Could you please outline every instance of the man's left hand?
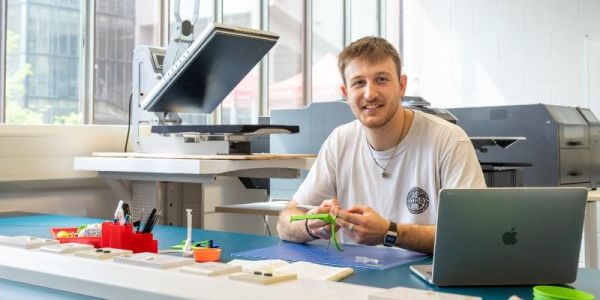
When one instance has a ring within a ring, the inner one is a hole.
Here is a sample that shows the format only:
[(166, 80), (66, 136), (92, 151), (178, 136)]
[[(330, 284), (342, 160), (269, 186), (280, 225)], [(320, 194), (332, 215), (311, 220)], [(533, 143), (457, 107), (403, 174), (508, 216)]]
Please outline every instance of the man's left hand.
[(340, 226), (347, 236), (359, 244), (374, 245), (382, 244), (384, 236), (388, 230), (389, 226), (389, 221), (383, 218), (374, 210), (370, 207), (362, 205), (357, 205), (347, 210), (343, 210), (338, 207), (332, 207), (331, 212), (330, 213), (336, 216), (336, 223)]

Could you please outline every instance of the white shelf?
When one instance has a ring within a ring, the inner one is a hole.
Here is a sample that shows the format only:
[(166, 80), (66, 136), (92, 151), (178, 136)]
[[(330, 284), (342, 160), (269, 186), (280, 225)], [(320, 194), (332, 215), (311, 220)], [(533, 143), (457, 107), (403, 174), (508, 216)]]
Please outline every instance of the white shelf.
[(275, 169), (292, 169), (309, 170), (315, 158), (298, 158), (263, 160), (215, 160), (193, 159), (158, 158), (116, 157), (76, 157), (74, 160), (74, 170), (85, 171), (135, 173), (166, 174), (199, 175), (215, 175), (246, 170)]

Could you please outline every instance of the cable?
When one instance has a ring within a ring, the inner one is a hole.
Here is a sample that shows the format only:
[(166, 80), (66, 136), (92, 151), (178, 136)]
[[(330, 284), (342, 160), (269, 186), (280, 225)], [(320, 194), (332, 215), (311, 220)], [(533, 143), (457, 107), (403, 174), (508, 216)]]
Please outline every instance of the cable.
[(271, 237), (272, 236), (269, 226), (267, 219), (265, 215), (263, 215), (263, 219), (265, 224), (266, 232), (267, 232), (269, 237)]
[(132, 97), (132, 93), (130, 93), (128, 108), (128, 120), (127, 125), (128, 125), (127, 129), (127, 133), (126, 138), (124, 152), (127, 152), (128, 142), (130, 133), (131, 125), (131, 115)]

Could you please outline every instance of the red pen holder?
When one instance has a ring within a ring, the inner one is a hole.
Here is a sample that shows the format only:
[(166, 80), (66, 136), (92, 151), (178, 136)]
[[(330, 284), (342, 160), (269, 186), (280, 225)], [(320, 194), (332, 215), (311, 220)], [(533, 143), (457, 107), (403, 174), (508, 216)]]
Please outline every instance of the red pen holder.
[(135, 233), (131, 224), (121, 225), (110, 222), (104, 222), (102, 225), (102, 238), (101, 243), (102, 247), (107, 247), (120, 249), (131, 250), (135, 253), (146, 252), (158, 253), (158, 241), (153, 239), (152, 233)]

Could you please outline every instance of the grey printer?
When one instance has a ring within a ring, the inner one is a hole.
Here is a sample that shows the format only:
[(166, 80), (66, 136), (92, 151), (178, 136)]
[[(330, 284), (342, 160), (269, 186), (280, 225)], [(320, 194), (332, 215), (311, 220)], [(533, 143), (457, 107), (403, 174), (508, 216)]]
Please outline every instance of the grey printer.
[[(481, 162), (499, 162), (506, 161), (530, 163), (534, 166), (523, 171), (523, 180), (524, 186), (581, 186), (595, 188), (600, 184), (598, 179), (600, 162), (598, 158), (598, 142), (590, 142), (598, 139), (598, 128), (600, 124), (591, 111), (583, 109), (578, 110), (572, 107), (541, 104), (528, 105), (454, 108), (449, 110), (458, 118), (458, 125), (464, 129), (469, 136), (521, 136), (527, 139), (507, 149), (499, 149), (491, 148), (486, 152), (479, 152), (478, 156)], [(591, 143), (596, 146), (590, 148)]]

